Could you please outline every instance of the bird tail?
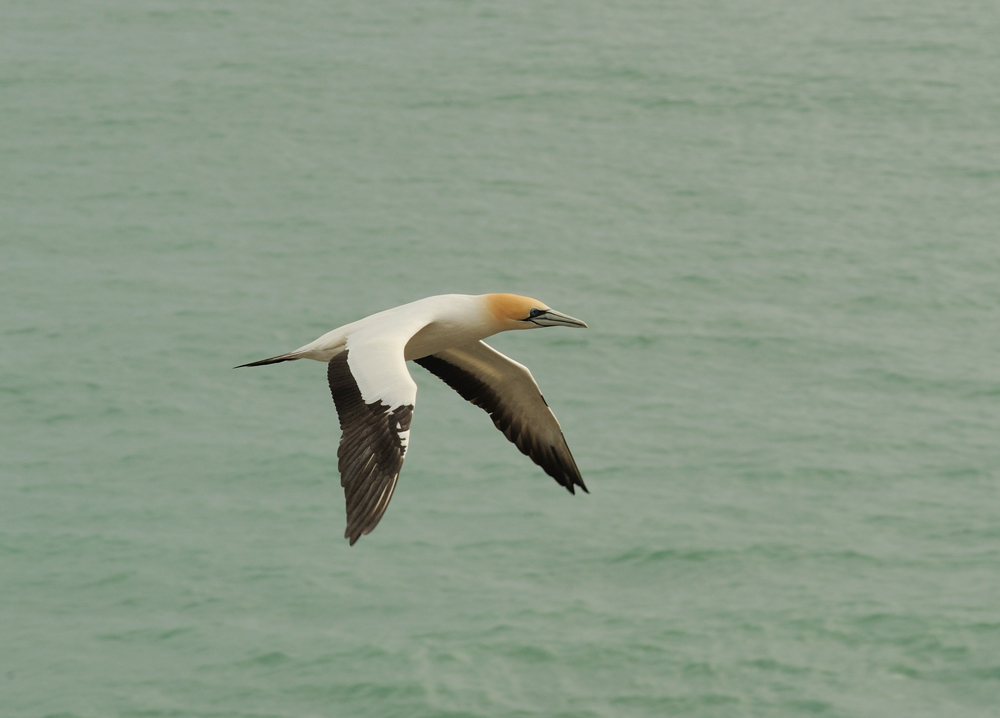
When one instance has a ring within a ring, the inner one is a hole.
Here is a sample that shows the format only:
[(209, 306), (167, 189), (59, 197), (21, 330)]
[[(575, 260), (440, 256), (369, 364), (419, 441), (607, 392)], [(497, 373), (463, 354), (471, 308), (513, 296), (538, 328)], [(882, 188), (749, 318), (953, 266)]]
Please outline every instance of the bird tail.
[(235, 368), (240, 368), (266, 365), (296, 360), (302, 357), (298, 352), (292, 352), (284, 354), (234, 367)]

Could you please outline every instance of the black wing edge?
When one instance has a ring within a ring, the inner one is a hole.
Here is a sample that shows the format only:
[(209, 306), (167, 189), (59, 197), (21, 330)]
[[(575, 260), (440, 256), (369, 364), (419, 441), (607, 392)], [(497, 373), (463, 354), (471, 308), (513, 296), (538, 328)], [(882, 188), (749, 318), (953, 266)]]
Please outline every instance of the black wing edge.
[[(465, 399), (485, 410), (499, 430), (523, 453), (571, 493), (575, 495), (575, 486), (579, 486), (585, 493), (589, 493), (566, 441), (560, 430), (562, 441), (562, 452), (554, 445), (547, 446), (531, 441), (531, 436), (515, 420), (512, 412), (505, 405), (502, 398), (493, 389), (470, 373), (434, 354), (413, 360), (438, 377)], [(544, 404), (544, 397), (538, 396)]]
[(341, 474), (341, 484), (345, 491), (347, 522), (344, 536), (352, 547), (360, 537), (369, 533), (376, 527), (386, 510), (395, 488), (405, 453), (399, 434), (409, 430), (414, 405), (399, 406), (395, 410), (381, 402), (366, 404), (348, 365), (348, 351), (343, 351), (328, 363), (328, 380), (343, 434), (338, 449), (338, 469)]

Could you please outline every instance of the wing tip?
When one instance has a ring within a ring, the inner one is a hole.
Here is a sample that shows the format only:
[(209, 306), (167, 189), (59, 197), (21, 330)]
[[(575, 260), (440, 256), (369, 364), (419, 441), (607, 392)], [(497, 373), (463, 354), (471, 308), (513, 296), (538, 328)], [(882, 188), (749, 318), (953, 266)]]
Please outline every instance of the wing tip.
[(581, 477), (578, 475), (576, 476), (569, 476), (565, 477), (566, 483), (560, 482), (569, 493), (575, 495), (575, 490), (578, 486), (584, 493), (590, 494), (588, 489), (585, 485)]

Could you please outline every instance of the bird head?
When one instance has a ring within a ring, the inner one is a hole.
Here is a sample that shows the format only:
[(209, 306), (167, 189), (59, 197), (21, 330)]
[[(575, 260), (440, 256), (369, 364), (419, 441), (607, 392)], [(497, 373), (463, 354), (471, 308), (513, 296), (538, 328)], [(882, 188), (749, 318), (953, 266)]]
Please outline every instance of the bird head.
[(552, 309), (542, 302), (528, 297), (510, 294), (489, 294), (485, 296), (488, 309), (494, 318), (502, 327), (501, 331), (556, 326), (587, 328), (587, 323)]

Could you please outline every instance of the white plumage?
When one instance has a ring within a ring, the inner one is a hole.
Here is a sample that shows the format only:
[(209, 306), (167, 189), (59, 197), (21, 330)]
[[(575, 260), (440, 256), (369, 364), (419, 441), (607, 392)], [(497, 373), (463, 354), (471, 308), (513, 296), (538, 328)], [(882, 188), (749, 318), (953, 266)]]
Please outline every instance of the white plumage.
[(256, 366), (306, 358), (328, 363), (328, 379), (343, 433), (338, 453), (341, 482), (345, 491), (347, 518), (345, 536), (353, 546), (359, 537), (373, 530), (383, 515), (393, 494), (406, 451), (417, 387), (405, 365), (413, 359), (446, 382), (463, 397), (484, 409), (507, 438), (573, 494), (575, 485), (587, 490), (557, 422), (527, 368), (482, 343), (482, 339), (502, 331), (550, 326), (586, 327), (585, 323), (558, 312), (533, 299), (511, 294), (476, 295), (440, 295), (386, 310), (334, 330), (295, 351), (241, 366)]

